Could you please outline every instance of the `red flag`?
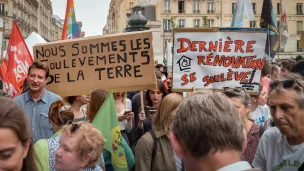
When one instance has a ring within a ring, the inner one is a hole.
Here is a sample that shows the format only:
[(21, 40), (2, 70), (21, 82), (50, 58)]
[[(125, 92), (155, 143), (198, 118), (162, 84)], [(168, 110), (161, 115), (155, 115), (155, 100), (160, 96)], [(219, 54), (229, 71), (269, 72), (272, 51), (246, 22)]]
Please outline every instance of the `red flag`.
[(33, 63), (33, 59), (31, 56), (29, 51), (16, 22), (14, 20), (12, 31), (10, 37), (9, 43), (7, 49), (7, 59), (8, 57), (7, 66), (7, 70), (6, 74), (7, 76), (8, 82), (12, 85), (20, 92), (21, 88), (23, 85), (24, 81), (27, 77), (28, 71), (29, 66)]
[(8, 81), (7, 74), (6, 75), (7, 69), (7, 61), (6, 63), (4, 58), (3, 64), (0, 67), (0, 78), (3, 82), (4, 87), (6, 90), (9, 96), (10, 97), (14, 97), (18, 95), (22, 92), (21, 88), (17, 89)]

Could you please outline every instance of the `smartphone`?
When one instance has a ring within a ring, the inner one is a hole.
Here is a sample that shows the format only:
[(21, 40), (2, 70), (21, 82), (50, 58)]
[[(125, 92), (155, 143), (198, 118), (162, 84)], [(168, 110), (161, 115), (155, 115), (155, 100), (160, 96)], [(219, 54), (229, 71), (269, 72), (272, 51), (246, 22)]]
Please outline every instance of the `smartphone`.
[(158, 111), (156, 110), (152, 109), (154, 110), (149, 110), (150, 115), (151, 114), (154, 114)]
[(127, 115), (132, 112), (130, 111), (125, 111), (124, 115)]

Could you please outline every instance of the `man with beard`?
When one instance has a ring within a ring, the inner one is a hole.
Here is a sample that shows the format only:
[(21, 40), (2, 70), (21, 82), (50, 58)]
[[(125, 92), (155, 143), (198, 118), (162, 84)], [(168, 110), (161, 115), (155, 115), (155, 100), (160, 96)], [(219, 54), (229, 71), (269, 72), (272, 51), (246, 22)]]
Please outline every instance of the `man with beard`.
[(22, 107), (27, 114), (30, 120), (31, 124), (32, 133), (34, 143), (40, 139), (44, 139), (48, 138), (53, 134), (53, 130), (51, 125), (48, 119), (48, 113), (50, 105), (55, 101), (56, 101), (62, 98), (58, 95), (48, 91), (45, 87), (46, 86), (49, 74), (49, 68), (46, 64), (39, 62), (34, 62), (29, 68), (28, 75), (28, 79), (27, 77), (29, 89), (25, 92), (14, 99), (16, 103)]

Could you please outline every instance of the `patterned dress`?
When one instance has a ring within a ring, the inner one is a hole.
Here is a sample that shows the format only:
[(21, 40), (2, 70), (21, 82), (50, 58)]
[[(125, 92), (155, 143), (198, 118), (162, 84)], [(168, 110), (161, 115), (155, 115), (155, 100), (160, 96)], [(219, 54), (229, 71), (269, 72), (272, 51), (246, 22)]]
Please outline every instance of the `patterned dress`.
[(250, 129), (247, 135), (247, 147), (244, 153), (243, 153), (245, 160), (249, 162), (252, 165), (253, 160), (255, 156), (260, 139), (260, 132), (259, 134), (260, 126), (257, 124), (253, 123), (253, 124)]
[[(48, 147), (49, 169), (51, 171), (58, 171), (54, 168), (55, 164), (56, 154), (56, 150), (58, 149), (60, 145), (59, 142), (61, 135), (59, 135), (49, 139), (46, 139), (47, 145), (48, 143)], [(102, 170), (99, 165), (96, 164), (95, 168), (89, 168), (81, 170), (82, 171), (102, 171)], [(102, 165), (104, 165), (104, 161), (103, 156), (102, 154), (99, 159), (99, 163)]]

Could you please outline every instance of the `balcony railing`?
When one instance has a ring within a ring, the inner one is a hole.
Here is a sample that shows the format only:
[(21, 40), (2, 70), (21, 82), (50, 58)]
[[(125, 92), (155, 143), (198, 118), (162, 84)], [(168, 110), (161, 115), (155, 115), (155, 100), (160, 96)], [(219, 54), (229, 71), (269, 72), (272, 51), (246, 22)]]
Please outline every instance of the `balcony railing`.
[(3, 10), (1, 12), (0, 10), (0, 15), (6, 15), (7, 17), (8, 13), (8, 12)]
[(171, 30), (167, 29), (165, 30), (163, 31), (165, 32), (171, 32)]
[(303, 15), (303, 11), (297, 11), (297, 15)]
[(200, 12), (200, 10), (193, 10), (194, 15), (195, 14), (199, 14)]
[(297, 31), (297, 35), (302, 35), (300, 34), (304, 31)]
[(165, 8), (164, 13), (169, 14), (171, 13), (171, 10), (166, 10)]
[(297, 52), (304, 52), (304, 49), (300, 48), (299, 49), (298, 47)]
[(185, 13), (185, 10), (180, 10), (177, 12), (181, 13)]
[(214, 10), (209, 10), (206, 12), (210, 13), (214, 13)]

